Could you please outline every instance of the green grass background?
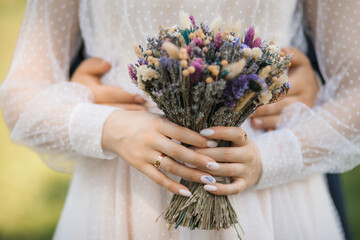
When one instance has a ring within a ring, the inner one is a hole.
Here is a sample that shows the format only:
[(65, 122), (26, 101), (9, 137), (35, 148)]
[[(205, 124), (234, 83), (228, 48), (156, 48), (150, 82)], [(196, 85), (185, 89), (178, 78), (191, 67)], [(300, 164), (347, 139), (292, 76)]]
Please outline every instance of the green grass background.
[[(14, 144), (10, 141), (7, 128), (2, 118), (0, 118), (0, 239), (12, 240), (13, 239), (51, 239), (54, 230), (63, 206), (70, 177), (68, 174), (59, 173), (52, 170), (45, 166), (34, 152), (26, 148)], [(26, 1), (22, 0), (0, 0), (0, 81), (5, 79), (11, 60), (25, 7)], [(353, 239), (360, 239), (360, 167), (342, 175), (346, 203)]]

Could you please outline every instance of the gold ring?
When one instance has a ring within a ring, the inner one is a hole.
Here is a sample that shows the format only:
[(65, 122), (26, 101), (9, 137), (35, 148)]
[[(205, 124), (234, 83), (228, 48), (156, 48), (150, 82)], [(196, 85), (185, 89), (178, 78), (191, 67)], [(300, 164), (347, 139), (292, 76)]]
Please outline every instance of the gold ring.
[(160, 169), (160, 165), (162, 160), (164, 160), (162, 159), (166, 157), (166, 155), (162, 153), (157, 157), (155, 164), (154, 165), (154, 166), (159, 169)]

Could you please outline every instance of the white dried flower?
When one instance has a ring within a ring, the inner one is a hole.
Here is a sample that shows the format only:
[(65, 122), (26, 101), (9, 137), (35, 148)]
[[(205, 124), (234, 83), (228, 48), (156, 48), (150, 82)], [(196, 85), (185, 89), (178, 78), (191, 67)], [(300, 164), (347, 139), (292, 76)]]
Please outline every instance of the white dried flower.
[(268, 66), (264, 67), (260, 70), (259, 77), (263, 79), (267, 78), (271, 70), (271, 66)]
[(237, 20), (234, 27), (233, 31), (235, 35), (235, 37), (238, 37), (241, 32), (241, 27), (242, 23), (241, 25), (241, 20)]
[(273, 53), (278, 52), (279, 52), (279, 48), (275, 45), (274, 44), (270, 44), (268, 47), (268, 50)]
[(192, 25), (191, 20), (189, 18), (189, 14), (185, 12), (182, 9), (180, 12), (179, 10), (180, 25), (182, 29), (190, 29), (190, 28)]
[(246, 62), (245, 59), (242, 59), (240, 60), (227, 65), (222, 69), (225, 70), (229, 71), (230, 72), (226, 75), (225, 79), (232, 79), (236, 77), (240, 74), (244, 67)]
[(215, 35), (219, 30), (221, 25), (222, 19), (220, 16), (217, 16), (214, 20), (210, 25), (210, 27), (214, 32)]
[(256, 59), (262, 57), (263, 53), (261, 49), (257, 47), (256, 47), (252, 49), (252, 54), (254, 59)]
[(179, 59), (179, 48), (175, 45), (172, 43), (168, 42), (164, 42), (162, 46), (162, 47), (166, 52), (169, 56), (170, 57), (176, 59), (176, 60)]
[(133, 43), (133, 47), (134, 51), (138, 58), (143, 58), (144, 57), (141, 50), (138, 45), (134, 42)]
[(265, 104), (269, 103), (273, 96), (272, 97), (272, 93), (271, 91), (267, 91), (266, 93), (260, 95), (259, 99), (261, 104)]

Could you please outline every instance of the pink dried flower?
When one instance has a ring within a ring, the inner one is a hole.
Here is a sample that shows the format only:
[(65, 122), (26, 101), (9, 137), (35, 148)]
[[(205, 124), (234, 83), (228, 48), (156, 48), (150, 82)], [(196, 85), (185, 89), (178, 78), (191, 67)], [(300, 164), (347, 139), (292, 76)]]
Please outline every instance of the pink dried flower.
[(137, 77), (136, 74), (135, 74), (133, 69), (131, 65), (130, 64), (126, 67), (128, 67), (128, 72), (130, 77), (133, 81), (137, 81)]
[(194, 73), (190, 75), (192, 81), (196, 83), (198, 83), (201, 79), (202, 74), (203, 70), (203, 62), (201, 58), (197, 58), (193, 60), (190, 65), (194, 67), (195, 68), (195, 72)]
[(195, 22), (194, 18), (191, 14), (189, 17), (189, 19), (190, 19), (194, 29), (195, 28), (197, 27), (197, 26)]
[(260, 37), (257, 37), (254, 41), (251, 47), (253, 48), (258, 47), (261, 45), (262, 41)]
[(220, 31), (218, 32), (217, 32), (215, 37), (214, 40), (214, 46), (218, 49), (221, 47), (222, 43), (222, 35)]
[(203, 41), (198, 37), (197, 37), (193, 39), (194, 44), (199, 47), (202, 48), (204, 45)]
[(251, 48), (252, 48), (254, 38), (255, 34), (255, 30), (254, 26), (250, 26), (245, 36), (244, 40), (244, 44), (245, 44)]

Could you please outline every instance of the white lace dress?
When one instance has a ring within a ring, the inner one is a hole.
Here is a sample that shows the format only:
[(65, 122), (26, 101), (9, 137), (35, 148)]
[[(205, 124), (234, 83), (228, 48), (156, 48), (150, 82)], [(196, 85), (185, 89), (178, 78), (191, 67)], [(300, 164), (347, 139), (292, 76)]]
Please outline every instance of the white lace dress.
[(278, 130), (269, 133), (257, 134), (248, 130), (261, 151), (264, 171), (262, 178), (255, 188), (231, 197), (247, 239), (342, 239), (342, 232), (322, 174), (326, 172), (341, 172), (351, 169), (359, 163), (360, 143), (360, 108), (359, 45), (360, 26), (359, 1), (353, 0), (340, 1), (330, 0), (304, 1), (298, 0), (190, 0), (178, 1), (142, 0), (105, 1), (87, 0), (29, 0), (10, 72), (1, 88), (1, 100), (5, 119), (10, 127), (12, 140), (29, 146), (41, 153), (45, 162), (54, 169), (73, 172), (73, 177), (63, 212), (55, 234), (54, 239), (197, 239), (237, 239), (232, 229), (221, 231), (192, 231), (183, 228), (168, 230), (164, 220), (155, 221), (167, 206), (172, 195), (112, 153), (102, 151), (100, 141), (104, 121), (115, 108), (94, 104), (90, 91), (81, 85), (69, 82), (68, 73), (70, 61), (79, 48), (81, 37), (85, 40), (87, 55), (104, 58), (112, 63), (112, 70), (103, 79), (103, 83), (120, 86), (131, 92), (137, 92), (127, 74), (126, 65), (135, 61), (131, 43), (145, 44), (145, 39), (157, 33), (159, 24), (168, 25), (178, 24), (178, 13), (180, 9), (193, 14), (197, 21), (210, 21), (218, 15), (242, 20), (244, 29), (253, 24), (259, 27), (260, 35), (268, 39), (275, 37), (281, 46), (291, 45), (306, 51), (306, 42), (301, 30), (304, 25), (309, 30), (315, 45), (321, 72), (327, 84), (322, 88), (317, 106), (311, 110), (300, 104), (291, 105), (284, 113)]

